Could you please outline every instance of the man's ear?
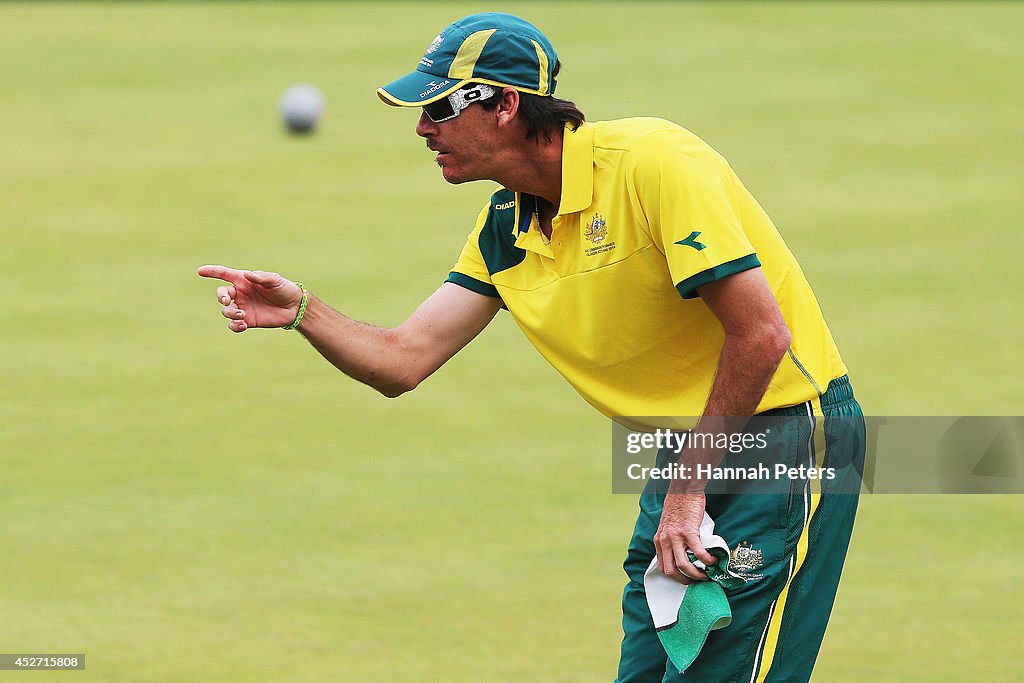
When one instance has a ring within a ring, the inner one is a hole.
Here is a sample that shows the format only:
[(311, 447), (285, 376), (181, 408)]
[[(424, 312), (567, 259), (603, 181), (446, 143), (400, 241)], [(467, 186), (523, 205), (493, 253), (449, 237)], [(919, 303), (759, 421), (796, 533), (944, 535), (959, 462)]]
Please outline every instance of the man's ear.
[(502, 89), (501, 97), (496, 112), (498, 126), (503, 127), (511, 124), (515, 118), (517, 113), (520, 100), (519, 93), (516, 89), (510, 87), (506, 87)]

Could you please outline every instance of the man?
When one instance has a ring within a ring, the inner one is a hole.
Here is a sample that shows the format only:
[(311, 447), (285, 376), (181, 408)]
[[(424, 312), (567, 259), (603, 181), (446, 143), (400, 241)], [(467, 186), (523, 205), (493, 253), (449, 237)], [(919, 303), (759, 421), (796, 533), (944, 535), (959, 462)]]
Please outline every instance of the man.
[[(296, 284), (274, 273), (203, 266), (198, 274), (230, 282), (216, 291), (232, 332), (257, 327), (294, 327), (339, 370), (391, 397), (410, 391), (473, 339), (504, 306), (538, 349), (592, 405), (609, 416), (701, 416), (695, 434), (724, 426), (738, 430), (750, 415), (799, 416), (801, 427), (779, 434), (775, 443), (783, 461), (815, 465), (846, 450), (849, 459), (864, 445), (857, 433), (841, 435), (821, 424), (828, 415), (860, 415), (842, 361), (802, 272), (771, 222), (722, 157), (688, 131), (659, 119), (635, 119), (589, 124), (574, 103), (553, 97), (560, 64), (552, 45), (538, 29), (516, 16), (488, 13), (466, 17), (437, 34), (415, 71), (378, 90), (381, 100), (399, 107), (423, 107), (416, 130), (433, 152), (446, 182), (493, 180), (503, 185), (485, 205), (448, 280), (400, 326), (388, 330), (350, 320)], [(821, 495), (803, 489), (787, 496), (704, 495), (704, 482), (676, 482), (668, 493), (645, 492), (625, 566), (629, 579), (623, 598), (624, 637), (617, 681), (795, 681), (809, 678), (831, 608), (852, 527), (857, 497)], [(667, 662), (644, 595), (643, 575), (655, 554), (665, 574), (685, 584), (709, 578), (693, 562), (716, 563), (701, 543), (700, 526), (706, 509), (717, 522), (717, 532), (759, 559), (743, 586), (729, 593), (733, 624), (711, 634), (693, 665), (682, 675)], [(683, 454), (691, 462), (717, 463), (723, 452), (691, 448)]]

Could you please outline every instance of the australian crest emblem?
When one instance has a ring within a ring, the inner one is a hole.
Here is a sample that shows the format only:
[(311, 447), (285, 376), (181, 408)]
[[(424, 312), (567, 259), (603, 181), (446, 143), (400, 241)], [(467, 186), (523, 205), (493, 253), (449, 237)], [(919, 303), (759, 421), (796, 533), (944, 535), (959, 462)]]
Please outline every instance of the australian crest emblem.
[(599, 244), (605, 240), (608, 232), (605, 221), (600, 214), (595, 214), (594, 218), (586, 227), (584, 231), (584, 237), (592, 243)]
[(762, 550), (753, 548), (748, 541), (742, 542), (732, 551), (728, 565), (728, 569), (738, 572), (751, 572), (764, 566)]

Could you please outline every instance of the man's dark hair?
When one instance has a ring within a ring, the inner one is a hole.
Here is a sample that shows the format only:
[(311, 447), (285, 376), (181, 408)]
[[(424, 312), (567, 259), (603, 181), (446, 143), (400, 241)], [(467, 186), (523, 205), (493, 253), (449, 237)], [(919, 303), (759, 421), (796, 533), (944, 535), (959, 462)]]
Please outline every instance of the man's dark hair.
[[(539, 141), (539, 136), (543, 135), (547, 142), (551, 142), (553, 135), (564, 128), (568, 123), (574, 131), (585, 119), (585, 115), (572, 101), (560, 99), (552, 96), (543, 96), (520, 92), (520, 102), (518, 112), (526, 126), (526, 138)], [(490, 111), (497, 107), (501, 98), (501, 90), (491, 97), (480, 101), (481, 106)], [(559, 59), (554, 68), (555, 77), (559, 72), (561, 67)]]

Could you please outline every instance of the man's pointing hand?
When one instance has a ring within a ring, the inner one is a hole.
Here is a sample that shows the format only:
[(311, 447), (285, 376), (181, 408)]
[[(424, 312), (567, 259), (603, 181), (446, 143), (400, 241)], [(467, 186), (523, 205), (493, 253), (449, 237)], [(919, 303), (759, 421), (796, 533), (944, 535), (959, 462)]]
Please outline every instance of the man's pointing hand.
[(216, 293), (218, 302), (222, 305), (221, 314), (231, 321), (227, 327), (234, 332), (239, 333), (249, 328), (274, 328), (287, 326), (296, 319), (303, 292), (299, 286), (276, 273), (260, 271), (245, 271), (218, 265), (204, 265), (197, 269), (198, 276), (222, 280), (231, 284), (218, 287)]

